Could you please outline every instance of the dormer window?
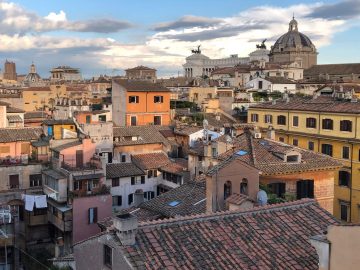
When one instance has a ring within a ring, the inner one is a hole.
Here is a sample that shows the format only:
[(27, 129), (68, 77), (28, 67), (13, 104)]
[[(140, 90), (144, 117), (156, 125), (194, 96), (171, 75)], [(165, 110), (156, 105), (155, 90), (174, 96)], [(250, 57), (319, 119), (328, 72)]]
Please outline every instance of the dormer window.
[(289, 155), (287, 156), (286, 157), (286, 162), (291, 163), (298, 163), (299, 161), (299, 155)]

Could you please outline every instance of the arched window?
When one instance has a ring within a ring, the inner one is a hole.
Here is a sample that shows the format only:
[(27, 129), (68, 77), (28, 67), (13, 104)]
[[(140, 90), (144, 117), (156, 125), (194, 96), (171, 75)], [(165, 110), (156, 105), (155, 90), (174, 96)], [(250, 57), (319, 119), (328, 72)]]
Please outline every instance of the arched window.
[(241, 183), (240, 186), (240, 192), (241, 194), (248, 195), (248, 180), (245, 178), (243, 178)]
[(224, 200), (225, 200), (231, 195), (232, 191), (232, 185), (230, 181), (227, 181), (224, 185)]

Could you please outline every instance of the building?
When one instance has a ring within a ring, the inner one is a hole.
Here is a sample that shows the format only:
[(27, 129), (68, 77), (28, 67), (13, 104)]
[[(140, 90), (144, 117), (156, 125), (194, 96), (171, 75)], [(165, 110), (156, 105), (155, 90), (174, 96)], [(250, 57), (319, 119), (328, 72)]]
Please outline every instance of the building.
[(15, 81), (17, 80), (16, 65), (14, 62), (9, 62), (11, 61), (6, 60), (4, 64), (4, 68), (3, 79), (6, 80)]
[(359, 209), (360, 197), (359, 187), (360, 151), (360, 136), (358, 127), (360, 110), (360, 103), (350, 93), (338, 92), (333, 95), (318, 96), (303, 98), (296, 97), (284, 100), (278, 100), (255, 105), (249, 108), (248, 113), (248, 122), (267, 130), (270, 125), (276, 130), (276, 140), (328, 155), (342, 162), (344, 166), (335, 177), (334, 186), (335, 190), (334, 211), (334, 215), (338, 218), (345, 221), (356, 222), (360, 221)]
[(356, 252), (359, 248), (359, 243), (357, 240), (360, 236), (360, 226), (358, 225), (346, 226), (348, 225), (330, 225), (328, 228), (326, 233), (314, 236), (310, 238), (310, 242), (316, 249), (317, 253), (319, 257), (319, 270), (336, 270), (345, 269), (354, 270), (358, 268), (360, 261), (360, 259)]
[(53, 81), (81, 81), (82, 79), (82, 77), (79, 69), (70, 67), (68, 66), (59, 66), (55, 68), (54, 68), (50, 71), (51, 75), (50, 80)]
[(245, 85), (250, 79), (251, 74), (250, 73), (250, 66), (248, 65), (237, 65), (239, 66), (220, 68), (215, 69), (211, 74), (211, 79), (219, 81), (219, 85), (222, 86), (228, 87), (243, 88)]
[[(318, 269), (319, 260), (315, 249), (309, 242), (310, 237), (323, 233), (329, 225), (338, 223), (328, 212), (323, 209), (313, 200), (306, 199), (299, 201), (269, 206), (246, 211), (238, 211), (204, 214), (138, 223), (137, 219), (131, 214), (125, 214), (114, 217), (112, 230), (104, 231), (93, 237), (74, 244), (74, 256), (77, 269), (102, 269), (106, 268), (117, 269), (209, 269), (213, 268), (226, 269)], [(171, 205), (174, 209), (178, 206), (175, 202)]]
[(256, 77), (248, 82), (246, 85), (247, 90), (250, 91), (265, 92), (270, 93), (274, 92), (289, 93), (295, 94), (296, 92), (296, 82), (285, 78), (283, 77)]
[(17, 108), (11, 107), (9, 103), (3, 102), (0, 101), (0, 128), (13, 127), (24, 127), (24, 113), (26, 113), (22, 110)]
[(113, 80), (112, 89), (113, 123), (118, 126), (157, 125), (169, 125), (171, 120), (170, 117), (170, 90), (160, 85), (145, 81)]
[(129, 162), (131, 159), (131, 155), (137, 154), (141, 154), (157, 152), (163, 152), (168, 153), (172, 150), (170, 142), (162, 135), (161, 131), (171, 130), (170, 128), (165, 126), (132, 126), (128, 127), (113, 127), (114, 145), (114, 157), (113, 155), (114, 162)]
[(304, 81), (326, 81), (331, 83), (336, 82), (345, 82), (360, 83), (360, 63), (347, 63), (345, 64), (333, 64), (315, 65), (309, 68), (304, 70)]
[(141, 80), (150, 81), (155, 83), (157, 79), (156, 73), (156, 69), (151, 68), (144, 66), (136, 66), (138, 67), (130, 68), (125, 70), (126, 74), (125, 77), (130, 80)]
[(52, 119), (48, 119), (44, 121), (43, 121), (42, 125), (43, 129), (45, 135), (55, 140), (58, 140), (72, 138), (77, 138), (77, 135), (75, 122), (71, 119), (59, 120)]
[(35, 64), (33, 62), (30, 67), (30, 71), (29, 72), (26, 76), (22, 83), (25, 86), (45, 86), (45, 82), (43, 82), (43, 81), (39, 74), (37, 73)]
[(261, 60), (268, 61), (269, 57), (268, 56), (269, 52), (266, 47), (258, 48), (255, 52), (251, 53), (249, 57), (240, 57), (236, 54), (232, 55), (228, 58), (216, 59), (212, 59), (204, 55), (201, 51), (199, 46), (197, 50), (191, 50), (193, 54), (186, 58), (186, 63), (183, 65), (185, 77), (209, 77), (214, 70), (218, 68), (233, 67), (237, 65), (242, 65), (250, 63), (252, 61), (257, 61)]
[(50, 147), (51, 157), (51, 166), (42, 172), (44, 181), (44, 193), (49, 196), (47, 200), (48, 206), (48, 219), (50, 226), (51, 236), (55, 243), (55, 257), (66, 255), (70, 253), (72, 244), (92, 236), (99, 232), (97, 221), (105, 218), (111, 215), (111, 196), (108, 188), (105, 187), (105, 178), (100, 159), (95, 156), (95, 144), (89, 139), (83, 139), (82, 141), (77, 140), (65, 140), (57, 144)]
[(298, 22), (293, 18), (290, 22), (288, 32), (281, 36), (275, 43), (271, 48), (269, 56), (270, 56), (270, 62), (274, 63), (293, 62), (297, 62), (302, 68), (306, 69), (311, 67), (317, 64), (317, 52), (316, 48), (309, 38), (298, 30)]

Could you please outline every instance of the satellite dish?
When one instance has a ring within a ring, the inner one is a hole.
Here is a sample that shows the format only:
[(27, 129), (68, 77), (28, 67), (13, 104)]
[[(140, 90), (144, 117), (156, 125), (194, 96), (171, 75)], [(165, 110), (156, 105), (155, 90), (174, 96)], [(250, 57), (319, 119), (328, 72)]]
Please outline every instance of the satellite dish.
[(267, 194), (264, 190), (260, 190), (257, 194), (257, 201), (260, 206), (263, 206), (267, 204), (268, 198)]

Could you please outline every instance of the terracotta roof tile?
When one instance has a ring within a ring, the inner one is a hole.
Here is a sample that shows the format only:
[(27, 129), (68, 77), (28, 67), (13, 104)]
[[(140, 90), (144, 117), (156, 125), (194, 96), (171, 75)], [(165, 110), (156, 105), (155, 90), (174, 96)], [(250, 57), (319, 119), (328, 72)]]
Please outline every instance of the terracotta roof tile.
[(136, 165), (144, 170), (159, 168), (168, 164), (171, 162), (170, 160), (164, 153), (160, 152), (155, 152), (157, 153), (148, 153), (142, 154), (132, 155), (132, 160)]
[(132, 163), (114, 163), (110, 164), (106, 164), (106, 178), (109, 179), (121, 177), (137, 176), (146, 174), (145, 173), (145, 172), (134, 164)]
[(126, 89), (127, 91), (134, 92), (170, 92), (170, 90), (160, 84), (146, 81), (139, 81), (123, 80), (117, 79), (113, 81)]
[(35, 127), (37, 128), (30, 127), (32, 128), (4, 128), (0, 129), (0, 143), (12, 142), (19, 141), (29, 141), (38, 140), (43, 133), (43, 131), (41, 127)]

